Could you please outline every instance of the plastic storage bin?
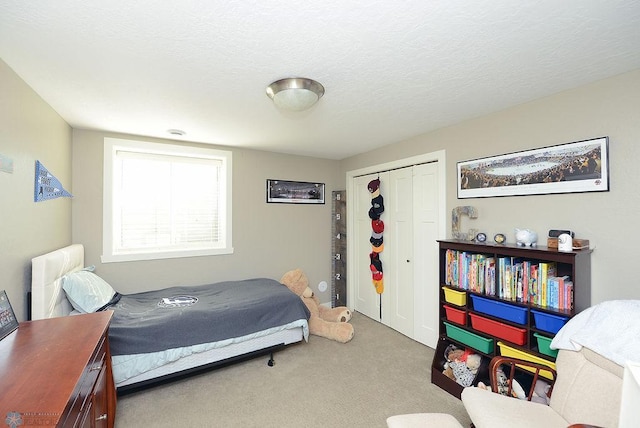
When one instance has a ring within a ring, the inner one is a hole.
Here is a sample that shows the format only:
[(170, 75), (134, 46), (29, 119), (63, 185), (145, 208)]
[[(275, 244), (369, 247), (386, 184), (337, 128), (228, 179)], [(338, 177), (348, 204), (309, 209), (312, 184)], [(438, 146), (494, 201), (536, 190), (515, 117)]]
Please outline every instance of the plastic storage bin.
[(550, 349), (550, 345), (553, 339), (539, 334), (540, 333), (534, 332), (534, 336), (536, 337), (538, 345), (538, 351), (543, 354), (547, 355), (551, 357), (556, 358), (558, 353), (558, 349)]
[(493, 352), (493, 339), (488, 339), (453, 325), (447, 322), (443, 322), (445, 325), (446, 333), (448, 337), (484, 353), (489, 354)]
[(471, 295), (474, 310), (486, 314), (512, 322), (522, 325), (527, 325), (527, 308), (516, 306), (474, 295)]
[(535, 327), (540, 330), (554, 334), (556, 334), (564, 325), (568, 321), (568, 317), (541, 312), (533, 309), (530, 311), (534, 314)]
[[(498, 341), (497, 344), (500, 350), (500, 355), (519, 359), (547, 366), (555, 370), (557, 366), (552, 362), (531, 354), (507, 345), (502, 342)], [(550, 380), (553, 380), (553, 376), (551, 372), (545, 370), (541, 370), (540, 375)], [(521, 366), (517, 366), (523, 369), (527, 370), (531, 372), (535, 372), (535, 370), (527, 367)]]
[(466, 306), (466, 292), (462, 291), (458, 291), (451, 289), (447, 287), (442, 287), (444, 291), (445, 295), (445, 302), (458, 306)]
[(472, 327), (476, 330), (492, 335), (519, 345), (524, 345), (527, 341), (527, 330), (522, 328), (518, 328), (479, 316), (476, 314), (470, 313)]
[(462, 325), (466, 325), (466, 312), (446, 305), (443, 305), (446, 315), (447, 320)]

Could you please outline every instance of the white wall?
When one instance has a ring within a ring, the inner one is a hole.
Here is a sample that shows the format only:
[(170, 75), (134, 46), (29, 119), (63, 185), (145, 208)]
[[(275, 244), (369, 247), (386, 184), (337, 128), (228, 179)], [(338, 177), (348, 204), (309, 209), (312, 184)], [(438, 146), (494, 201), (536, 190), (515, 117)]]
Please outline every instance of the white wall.
[[(505, 233), (510, 241), (514, 241), (514, 227), (535, 229), (545, 242), (548, 229), (566, 228), (575, 231), (576, 237), (589, 239), (595, 249), (592, 255), (592, 303), (613, 299), (640, 299), (640, 288), (634, 263), (639, 251), (633, 228), (640, 212), (640, 197), (638, 193), (640, 178), (640, 70), (631, 72), (446, 128), (344, 160), (341, 164), (342, 173), (372, 165), (444, 149), (447, 161), (447, 213), (457, 206), (472, 205), (479, 210), (478, 220), (462, 219), (463, 230), (473, 227), (485, 232), (491, 237), (498, 232)], [(517, 151), (601, 137), (609, 136), (610, 176), (610, 192), (469, 199), (456, 199), (456, 162)], [(451, 220), (449, 216), (447, 229), (450, 238)]]

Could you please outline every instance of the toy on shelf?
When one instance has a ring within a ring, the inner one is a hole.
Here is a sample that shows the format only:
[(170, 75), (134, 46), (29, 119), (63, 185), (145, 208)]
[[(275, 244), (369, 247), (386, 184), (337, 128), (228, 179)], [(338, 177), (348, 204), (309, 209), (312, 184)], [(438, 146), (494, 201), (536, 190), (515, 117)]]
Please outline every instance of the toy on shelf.
[(480, 367), (482, 358), (480, 355), (474, 353), (469, 350), (460, 348), (452, 344), (445, 349), (444, 354), (446, 361), (443, 372), (446, 376), (455, 381), (460, 385), (466, 387), (472, 385)]

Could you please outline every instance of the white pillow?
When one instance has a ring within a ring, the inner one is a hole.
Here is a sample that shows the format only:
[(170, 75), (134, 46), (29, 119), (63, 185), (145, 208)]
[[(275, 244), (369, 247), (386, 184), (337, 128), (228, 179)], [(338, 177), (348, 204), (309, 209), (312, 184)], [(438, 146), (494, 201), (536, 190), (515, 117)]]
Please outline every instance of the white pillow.
[(95, 268), (93, 265), (84, 269), (69, 274), (62, 277), (62, 287), (66, 294), (68, 299), (74, 308), (82, 313), (92, 313), (105, 305), (112, 299), (116, 292), (107, 282), (92, 272)]

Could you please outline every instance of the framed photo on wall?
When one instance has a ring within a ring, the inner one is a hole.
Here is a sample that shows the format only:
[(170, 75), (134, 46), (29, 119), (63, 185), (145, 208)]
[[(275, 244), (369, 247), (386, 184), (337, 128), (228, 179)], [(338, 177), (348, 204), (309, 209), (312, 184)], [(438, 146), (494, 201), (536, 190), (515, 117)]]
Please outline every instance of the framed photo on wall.
[(325, 204), (325, 183), (306, 182), (268, 179), (266, 187), (267, 195), (267, 203), (280, 203), (303, 204)]
[(594, 139), (570, 143), (466, 161), (457, 162), (457, 195), (459, 199), (504, 196), (609, 191), (608, 136)]

